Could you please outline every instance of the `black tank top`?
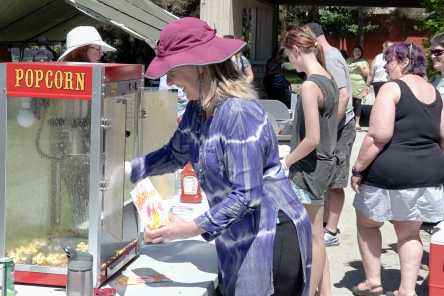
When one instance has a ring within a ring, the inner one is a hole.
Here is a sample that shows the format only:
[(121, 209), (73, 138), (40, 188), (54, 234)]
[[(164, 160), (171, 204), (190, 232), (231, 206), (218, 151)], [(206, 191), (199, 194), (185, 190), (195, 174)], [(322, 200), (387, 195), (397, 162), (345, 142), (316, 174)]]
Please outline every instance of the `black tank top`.
[(394, 131), (392, 138), (364, 173), (363, 183), (373, 186), (386, 189), (402, 189), (439, 186), (444, 183), (444, 155), (440, 148), (440, 132), (441, 114), (443, 106), (442, 100), (437, 90), (435, 102), (430, 104), (426, 104), (418, 100), (406, 83), (400, 79), (395, 81), (400, 88), (401, 93), (400, 99), (396, 106), (395, 116)]

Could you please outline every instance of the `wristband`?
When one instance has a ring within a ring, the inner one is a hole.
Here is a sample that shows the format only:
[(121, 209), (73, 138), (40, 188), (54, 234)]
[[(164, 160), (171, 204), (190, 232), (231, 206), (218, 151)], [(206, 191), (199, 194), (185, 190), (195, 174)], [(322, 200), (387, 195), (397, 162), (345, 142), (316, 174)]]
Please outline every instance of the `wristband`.
[(352, 170), (352, 176), (357, 177), (362, 177), (362, 172), (355, 169), (357, 168), (353, 167)]

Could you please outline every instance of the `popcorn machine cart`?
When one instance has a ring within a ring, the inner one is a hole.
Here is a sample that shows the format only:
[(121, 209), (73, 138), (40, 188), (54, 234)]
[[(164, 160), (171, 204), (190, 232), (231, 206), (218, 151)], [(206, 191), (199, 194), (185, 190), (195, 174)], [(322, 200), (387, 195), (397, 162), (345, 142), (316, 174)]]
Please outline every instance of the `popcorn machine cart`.
[(83, 251), (89, 251), (93, 256), (93, 285), (98, 287), (138, 254), (138, 216), (129, 197), (129, 182), (124, 175), (124, 161), (136, 157), (138, 147), (138, 119), (143, 77), (142, 65), (66, 63), (0, 63), (0, 197), (0, 256), (11, 256), (16, 263), (15, 282), (60, 286), (66, 285), (67, 261), (63, 248), (68, 247)]

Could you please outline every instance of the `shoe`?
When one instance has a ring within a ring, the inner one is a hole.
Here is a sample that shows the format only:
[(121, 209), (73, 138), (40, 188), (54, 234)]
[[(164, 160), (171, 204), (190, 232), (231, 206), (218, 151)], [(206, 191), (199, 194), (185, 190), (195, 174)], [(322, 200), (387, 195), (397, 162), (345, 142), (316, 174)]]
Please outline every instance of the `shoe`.
[[(353, 295), (358, 296), (379, 296), (383, 295), (383, 292), (372, 292), (371, 290), (379, 287), (383, 287), (380, 285), (376, 286), (375, 286), (369, 289), (364, 289), (362, 290), (357, 287), (359, 286), (356, 286), (352, 287), (352, 291)], [(386, 295), (388, 295), (387, 293)]]
[(339, 239), (339, 235), (340, 231), (341, 230), (337, 229), (336, 233), (334, 233), (324, 228), (324, 242), (326, 247), (333, 246), (337, 246), (340, 244)]

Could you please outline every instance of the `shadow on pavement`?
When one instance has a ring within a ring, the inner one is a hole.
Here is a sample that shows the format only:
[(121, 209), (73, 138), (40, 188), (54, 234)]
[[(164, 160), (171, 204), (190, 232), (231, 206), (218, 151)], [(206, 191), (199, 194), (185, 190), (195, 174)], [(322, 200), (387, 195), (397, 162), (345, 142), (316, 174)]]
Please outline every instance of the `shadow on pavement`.
[[(365, 279), (364, 269), (361, 261), (356, 260), (348, 263), (354, 270), (348, 271), (346, 272), (340, 282), (334, 283), (335, 288), (345, 288), (350, 290), (350, 295), (352, 295), (351, 291), (352, 287), (356, 285)], [(381, 272), (382, 282), (383, 287), (384, 291), (392, 291), (396, 290), (399, 286), (400, 278), (400, 271), (397, 269), (390, 269), (382, 268)], [(417, 285), (417, 289), (418, 296), (427, 296), (428, 294), (427, 279), (423, 279), (420, 275), (417, 280), (422, 281), (421, 285)], [(393, 244), (395, 247), (396, 249), (396, 244)]]

